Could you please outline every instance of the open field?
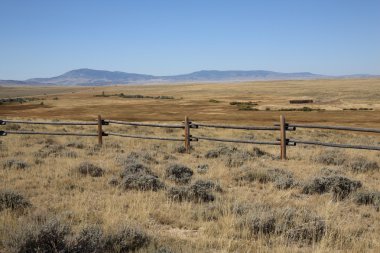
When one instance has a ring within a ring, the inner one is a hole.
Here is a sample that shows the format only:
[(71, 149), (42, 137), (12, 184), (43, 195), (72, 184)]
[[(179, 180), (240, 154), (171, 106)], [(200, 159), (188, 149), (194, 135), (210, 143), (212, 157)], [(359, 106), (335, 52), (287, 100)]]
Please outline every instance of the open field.
[[(96, 247), (105, 247), (99, 252), (124, 252), (133, 244), (142, 252), (322, 252), (341, 250), (353, 252), (379, 251), (380, 219), (379, 211), (380, 199), (380, 153), (376, 151), (340, 150), (306, 146), (289, 147), (289, 158), (286, 162), (279, 160), (279, 147), (243, 145), (229, 145), (204, 142), (192, 143), (193, 147), (191, 154), (184, 154), (181, 149), (182, 143), (134, 140), (111, 137), (106, 138), (103, 147), (97, 147), (95, 137), (65, 137), (19, 136), (9, 135), (0, 139), (1, 158), (0, 177), (1, 192), (0, 231), (0, 251), (19, 252), (22, 247), (28, 247), (27, 240), (43, 244), (43, 233), (47, 230), (62, 248), (70, 248), (69, 252), (91, 252), (91, 240)], [(360, 143), (370, 145), (379, 144), (379, 139), (372, 136), (325, 131), (297, 130), (297, 136), (325, 141)], [(272, 139), (278, 134), (273, 132), (198, 129), (199, 134), (247, 139)], [(181, 136), (182, 131), (118, 126), (107, 126), (112, 131), (149, 135)], [(9, 124), (3, 128), (26, 130), (30, 129), (54, 131), (91, 131), (93, 126), (74, 127), (32, 126)], [(128, 238), (124, 245), (117, 237), (124, 225), (130, 228), (138, 227), (138, 236), (130, 231), (122, 235)], [(180, 166), (177, 174), (171, 174), (169, 168), (175, 164)], [(4, 192), (20, 194), (12, 198), (4, 198)], [(85, 161), (101, 168), (96, 170), (90, 166), (80, 166)], [(194, 173), (189, 175), (187, 170), (181, 167), (187, 167)], [(162, 247), (167, 251), (155, 251)], [(80, 245), (81, 251), (75, 251)]]
[[(371, 126), (380, 126), (380, 79), (344, 80), (281, 81), (241, 83), (164, 85), (94, 87), (53, 88), (14, 88), (0, 87), (1, 97), (31, 95), (41, 99), (21, 104), (17, 103), (0, 105), (0, 116), (15, 116), (37, 118), (77, 119), (93, 119), (97, 114), (101, 114), (105, 118), (135, 121), (167, 121), (182, 120), (186, 114), (191, 118), (199, 121), (232, 122), (270, 124), (278, 120), (279, 114), (285, 114), (290, 121), (303, 122), (326, 122), (332, 124)], [(121, 93), (128, 95), (161, 96), (171, 96), (175, 99), (128, 98), (117, 96), (108, 96)], [(251, 101), (258, 104), (251, 106), (251, 110), (239, 110), (238, 106), (229, 104), (234, 101), (243, 102)], [(311, 104), (289, 104), (290, 99), (311, 99), (315, 102)], [(301, 109), (305, 107), (325, 111), (277, 111), (281, 109)], [(104, 90), (105, 97), (99, 97)], [(57, 95), (43, 95), (53, 93)], [(358, 110), (363, 108), (372, 110)], [(64, 93), (59, 95), (59, 91)]]
[[(97, 146), (97, 137), (55, 137), (11, 135), (0, 137), (0, 252), (127, 252), (131, 250), (160, 253), (177, 252), (380, 252), (380, 151), (345, 150), (311, 146), (288, 147), (288, 161), (279, 160), (279, 146), (262, 146), (247, 144), (226, 144), (203, 141), (192, 142), (191, 154), (184, 153), (182, 142), (171, 142), (105, 137), (103, 146)], [(271, 125), (278, 122), (280, 114), (284, 114), (290, 122), (310, 122), (337, 125), (353, 125), (380, 128), (380, 80), (335, 80), (262, 82), (231, 84), (202, 84), (100, 87), (75, 88), (54, 93), (47, 88), (35, 88), (32, 96), (41, 99), (22, 103), (5, 103), (0, 106), (0, 118), (92, 120), (99, 114), (108, 119), (177, 123), (187, 115), (195, 121), (237, 124)], [(288, 133), (288, 137), (325, 142), (345, 143), (380, 146), (380, 135), (328, 130), (299, 129)], [(280, 132), (208, 129), (192, 129), (193, 134), (218, 138), (273, 141)], [(111, 125), (103, 127), (108, 131), (139, 135), (181, 137), (184, 130)], [(15, 130), (95, 132), (96, 126), (57, 126), (9, 124), (0, 126), (0, 130)], [(12, 93), (25, 98), (30, 91), (16, 90), (2, 87), (1, 97), (9, 97)], [(290, 104), (289, 99), (313, 99), (313, 104)], [(320, 111), (278, 111), (282, 109), (302, 108), (306, 106)], [(143, 95), (151, 98), (131, 98), (127, 95)], [(342, 110), (348, 108), (370, 108), (373, 110)], [(153, 98), (159, 96), (175, 97), (171, 98)], [(244, 102), (240, 106), (230, 102)]]

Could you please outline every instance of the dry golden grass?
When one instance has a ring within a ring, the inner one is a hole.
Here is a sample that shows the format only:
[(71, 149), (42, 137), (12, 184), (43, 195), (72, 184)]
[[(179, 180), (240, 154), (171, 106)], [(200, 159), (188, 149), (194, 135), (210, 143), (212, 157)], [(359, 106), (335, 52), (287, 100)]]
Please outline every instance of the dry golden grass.
[[(377, 151), (338, 150), (337, 157), (346, 159), (342, 165), (325, 165), (315, 158), (334, 157), (335, 153), (330, 149), (304, 146), (289, 147), (289, 161), (279, 161), (279, 147), (259, 146), (261, 150), (269, 154), (258, 157), (246, 157), (243, 151), (252, 151), (252, 145), (222, 145), (229, 148), (238, 147), (237, 156), (222, 155), (217, 158), (205, 158), (206, 152), (219, 148), (221, 144), (201, 141), (193, 144), (192, 154), (177, 153), (175, 149), (183, 143), (137, 140), (106, 137), (102, 148), (96, 147), (96, 138), (25, 136), (9, 135), (0, 139), (1, 160), (4, 164), (9, 158), (25, 162), (30, 166), (24, 169), (0, 167), (0, 188), (16, 191), (28, 199), (33, 206), (21, 213), (6, 209), (0, 213), (0, 250), (7, 252), (6, 243), (10, 232), (24, 217), (32, 216), (36, 213), (56, 217), (73, 228), (73, 234), (87, 224), (100, 224), (106, 233), (125, 222), (139, 225), (153, 240), (147, 248), (141, 248), (138, 252), (152, 252), (162, 246), (175, 252), (327, 252), (338, 250), (354, 252), (379, 251), (380, 219), (378, 206), (355, 204), (355, 192), (342, 201), (334, 201), (331, 193), (307, 195), (302, 193), (302, 185), (321, 173), (322, 169), (327, 168), (350, 179), (362, 181), (363, 186), (359, 191), (367, 190), (372, 192), (379, 191), (380, 170), (354, 172), (350, 166), (361, 157), (380, 165), (380, 157)], [(123, 167), (116, 160), (121, 155), (129, 155), (132, 151), (142, 155), (141, 162), (147, 166), (169, 187), (176, 184), (165, 178), (165, 169), (172, 163), (186, 165), (194, 171), (192, 183), (198, 179), (211, 180), (222, 186), (223, 192), (214, 192), (216, 200), (208, 203), (177, 202), (168, 198), (166, 189), (154, 191), (125, 190), (108, 184), (110, 178), (118, 178)], [(283, 210), (305, 211), (318, 217), (326, 224), (322, 239), (310, 244), (291, 240), (283, 234), (251, 234), (249, 225), (243, 222), (251, 216), (260, 219), (272, 213), (279, 223), (282, 218), (277, 214)], [(296, 186), (286, 189), (278, 189), (273, 182), (238, 181), (234, 179), (245, 171), (256, 172), (276, 168), (293, 174)], [(372, 136), (323, 131), (299, 130), (292, 135), (305, 138), (372, 145), (380, 143)], [(239, 138), (272, 140), (279, 134), (274, 132), (254, 132), (231, 130), (198, 129), (196, 134)], [(174, 136), (181, 136), (183, 131), (116, 126), (106, 126), (107, 130), (138, 134)], [(83, 176), (76, 172), (76, 167), (85, 160), (106, 169), (102, 177)], [(95, 127), (24, 126), (20, 129), (90, 131)], [(209, 168), (206, 173), (197, 173), (197, 166), (207, 164)], [(266, 206), (266, 213), (256, 213), (259, 206)], [(39, 150), (55, 152), (45, 157)], [(245, 209), (250, 215), (244, 214)]]
[[(106, 118), (136, 121), (166, 121), (183, 120), (185, 114), (194, 120), (203, 121), (252, 123), (261, 124), (272, 124), (275, 120), (277, 123), (279, 114), (285, 113), (289, 120), (299, 122), (326, 122), (330, 124), (378, 126), (380, 122), (380, 84), (380, 79), (352, 79), (348, 80), (326, 80), (292, 81), (253, 82), (241, 83), (165, 85), (150, 85), (130, 86), (54, 88), (43, 87), (27, 88), (12, 88), (0, 87), (1, 97), (35, 95), (40, 94), (39, 98), (44, 100), (20, 104), (0, 105), (0, 116), (69, 119), (94, 119), (98, 113)], [(149, 99), (131, 99), (116, 97), (95, 97), (104, 91), (106, 95), (125, 93), (129, 95), (141, 94), (147, 96), (172, 96), (176, 99), (163, 100)], [(233, 101), (250, 101), (257, 102), (259, 111), (241, 111), (235, 106), (228, 104)], [(281, 112), (276, 110), (283, 108), (301, 108), (305, 106), (317, 109), (323, 109), (327, 111), (299, 112)], [(313, 99), (315, 104), (289, 104), (289, 99)], [(372, 108), (372, 111), (342, 111), (350, 108)], [(50, 95), (42, 95), (46, 93), (58, 93), (58, 90), (64, 94)], [(218, 103), (209, 102), (213, 99), (221, 102)], [(272, 111), (266, 111), (267, 107)], [(41, 101), (45, 105), (40, 105)]]
[[(340, 250), (346, 252), (380, 252), (380, 223), (379, 204), (359, 205), (356, 200), (358, 192), (380, 193), (380, 155), (379, 151), (340, 150), (301, 145), (288, 148), (288, 161), (279, 160), (279, 146), (258, 146), (266, 155), (258, 155), (252, 145), (240, 144), (232, 145), (203, 141), (193, 142), (191, 155), (180, 153), (177, 148), (184, 143), (105, 137), (103, 147), (96, 146), (96, 137), (58, 137), (9, 135), (0, 139), (0, 190), (11, 190), (24, 196), (33, 205), (21, 211), (0, 207), (0, 252), (8, 252), (10, 237), (20, 224), (25, 228), (33, 227), (28, 223), (38, 217), (54, 217), (71, 227), (72, 236), (88, 225), (98, 224), (108, 236), (122, 223), (140, 227), (151, 239), (151, 243), (137, 252), (152, 252), (161, 247), (178, 252), (328, 252)], [(45, 100), (0, 106), (0, 116), (9, 118), (91, 120), (99, 113), (105, 118), (138, 121), (165, 121), (177, 123), (186, 115), (195, 121), (210, 121), (228, 124), (241, 124), (270, 125), (278, 121), (279, 114), (285, 114), (288, 121), (380, 127), (380, 79), (362, 80), (278, 81), (229, 84), (199, 84), (66, 88), (0, 88), (1, 97), (31, 95)], [(167, 196), (171, 187), (179, 186), (165, 176), (165, 169), (172, 164), (183, 164), (195, 171), (190, 184), (200, 180), (211, 180), (222, 188), (222, 192), (214, 191), (215, 200), (210, 202), (176, 201)], [(157, 191), (127, 190), (108, 184), (113, 179), (119, 182), (123, 166), (117, 161), (134, 153), (139, 157), (134, 159), (148, 167), (168, 187)], [(363, 186), (338, 202), (331, 191), (321, 194), (305, 194), (302, 187), (316, 177), (328, 177), (326, 173), (360, 181)], [(380, 145), (379, 135), (299, 129), (288, 133), (290, 137), (331, 142), (370, 145)], [(192, 135), (272, 141), (279, 136), (278, 132), (199, 129), (192, 129)], [(154, 129), (110, 125), (104, 127), (106, 131), (122, 132), (141, 135), (182, 136), (182, 130)], [(94, 132), (97, 126), (88, 127), (19, 125), (24, 130)], [(290, 105), (288, 99), (312, 99), (317, 102), (305, 106), (327, 110), (319, 112), (281, 112), (274, 109), (302, 107), (306, 105)], [(103, 91), (107, 94), (139, 94), (149, 96), (174, 96), (175, 100), (131, 99), (116, 97), (96, 97)], [(76, 168), (83, 162), (89, 162), (104, 169), (105, 173), (99, 177), (84, 176)], [(260, 111), (239, 111), (236, 106), (229, 105), (233, 101), (257, 101)], [(222, 145), (226, 151), (216, 158), (205, 157), (211, 151), (219, 151)], [(373, 111), (343, 111), (342, 108), (373, 108)], [(282, 187), (290, 174), (293, 181), (290, 188)], [(197, 170), (198, 165), (209, 165), (207, 170)], [(271, 230), (271, 217), (275, 220), (275, 231)], [(0, 128), (13, 129), (19, 128), (11, 124)], [(323, 231), (315, 230), (318, 224), (323, 224)], [(280, 180), (273, 178), (273, 170)], [(260, 228), (256, 234), (254, 224)], [(292, 219), (284, 214), (293, 214)], [(211, 99), (221, 101), (214, 104)], [(265, 111), (268, 106), (272, 111)]]

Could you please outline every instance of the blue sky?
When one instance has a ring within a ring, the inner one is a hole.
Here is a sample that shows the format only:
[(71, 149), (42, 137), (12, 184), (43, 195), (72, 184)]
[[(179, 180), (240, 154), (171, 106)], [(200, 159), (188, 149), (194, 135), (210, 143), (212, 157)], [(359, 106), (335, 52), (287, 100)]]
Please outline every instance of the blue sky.
[(250, 70), (261, 69), (285, 72), (299, 72), (308, 71), (316, 73), (334, 75), (359, 73), (380, 74), (380, 0), (264, 0), (260, 1), (228, 0), (137, 0), (133, 1), (99, 0), (33, 0), (0, 0), (0, 79), (20, 79), (55, 76), (76, 68), (89, 68), (161, 75), (181, 74), (204, 69), (233, 70)]

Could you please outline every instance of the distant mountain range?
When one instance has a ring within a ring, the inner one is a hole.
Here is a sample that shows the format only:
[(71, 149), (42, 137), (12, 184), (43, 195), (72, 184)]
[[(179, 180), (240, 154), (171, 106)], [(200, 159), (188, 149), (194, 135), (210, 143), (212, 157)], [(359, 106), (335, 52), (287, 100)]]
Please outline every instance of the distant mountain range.
[(115, 71), (96, 70), (90, 69), (77, 69), (65, 73), (59, 76), (48, 78), (34, 78), (23, 81), (11, 80), (0, 80), (0, 85), (50, 85), (71, 86), (75, 85), (88, 86), (97, 86), (121, 84), (165, 83), (196, 82), (215, 82), (238, 81), (289, 80), (302, 80), (319, 79), (342, 78), (380, 78), (380, 75), (362, 75), (330, 76), (315, 74), (309, 72), (289, 73), (285, 73), (262, 70), (240, 71), (228, 71), (204, 70), (182, 75), (164, 76), (158, 76), (142, 74), (130, 73)]

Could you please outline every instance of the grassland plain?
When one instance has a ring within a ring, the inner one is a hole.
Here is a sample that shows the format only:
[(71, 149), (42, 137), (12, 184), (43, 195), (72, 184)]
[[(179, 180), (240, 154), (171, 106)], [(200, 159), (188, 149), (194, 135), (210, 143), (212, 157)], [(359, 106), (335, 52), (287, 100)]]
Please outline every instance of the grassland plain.
[[(137, 140), (106, 137), (103, 147), (96, 146), (96, 137), (55, 137), (10, 135), (1, 138), (0, 199), (0, 250), (6, 252), (18, 252), (35, 247), (48, 251), (77, 252), (102, 252), (126, 252), (133, 249), (140, 252), (328, 252), (341, 250), (350, 252), (379, 251), (380, 219), (379, 211), (380, 199), (380, 154), (375, 151), (340, 150), (306, 146), (289, 147), (289, 158), (286, 162), (279, 159), (279, 147), (219, 144), (203, 141), (193, 143), (191, 155), (183, 153), (182, 143)], [(326, 141), (360, 143), (368, 145), (378, 145), (380, 141), (372, 136), (330, 131), (297, 130), (296, 137)], [(218, 137), (271, 140), (279, 135), (275, 132), (251, 132), (247, 131), (198, 129), (197, 134)], [(141, 127), (107, 126), (107, 130), (134, 134), (182, 136), (182, 130), (153, 129)], [(24, 130), (75, 131), (92, 131), (94, 127), (58, 127), (9, 124), (3, 128)]]
[[(113, 86), (105, 87), (52, 87), (18, 88), (0, 87), (0, 97), (30, 96), (42, 99), (21, 104), (19, 103), (4, 104), (0, 106), (0, 116), (18, 116), (23, 117), (89, 120), (100, 114), (105, 118), (142, 121), (170, 121), (183, 120), (185, 114), (194, 120), (205, 121), (265, 124), (272, 124), (285, 109), (300, 109), (301, 111), (286, 111), (287, 118), (291, 121), (302, 122), (323, 122), (334, 124), (372, 126), (380, 124), (380, 79), (349, 79), (347, 80), (274, 81), (270, 82), (225, 83), (169, 85)], [(171, 96), (175, 99), (133, 99), (120, 96), (110, 96), (116, 94), (154, 96)], [(230, 104), (235, 101), (242, 102), (252, 102), (258, 105), (250, 106), (252, 110), (243, 110), (235, 105)], [(315, 102), (311, 104), (289, 104), (290, 99), (311, 99)], [(302, 111), (303, 107), (310, 108), (317, 111)]]
[[(9, 135), (0, 138), (0, 252), (11, 252), (73, 252), (126, 252), (130, 250), (141, 252), (327, 252), (335, 251), (354, 252), (380, 252), (380, 183), (380, 153), (376, 151), (344, 150), (301, 145), (288, 148), (288, 161), (279, 160), (279, 146), (233, 145), (203, 141), (193, 142), (191, 154), (185, 154), (181, 143), (105, 137), (103, 147), (96, 145), (96, 137), (58, 137)], [(142, 86), (88, 87), (46, 95), (48, 87), (32, 94), (44, 100), (0, 105), (0, 114), (3, 118), (93, 120), (98, 113), (109, 119), (179, 122), (186, 114), (196, 121), (209, 121), (230, 124), (270, 125), (278, 121), (278, 116), (284, 113), (289, 121), (378, 127), (380, 123), (379, 108), (380, 87), (379, 80), (337, 80), (262, 82), (231, 84), (201, 84)], [(288, 133), (290, 137), (330, 142), (372, 145), (380, 145), (379, 135), (299, 129)], [(196, 135), (254, 140), (273, 140), (279, 136), (279, 132), (195, 129), (191, 132)], [(119, 126), (109, 125), (104, 130), (143, 135), (182, 136), (183, 131), (179, 130)], [(0, 129), (17, 130), (74, 131), (95, 132), (95, 126), (45, 126), (9, 124)], [(316, 102), (306, 106), (326, 111), (277, 111), (286, 108), (301, 108), (305, 105), (290, 105), (288, 99), (312, 99)], [(127, 99), (120, 96), (108, 96), (121, 93), (130, 95), (161, 96), (173, 96), (175, 99)], [(235, 101), (257, 103), (252, 107), (260, 110), (241, 110), (230, 103)], [(347, 110), (343, 108), (373, 108), (369, 111)], [(8, 88), (0, 88), (2, 97), (7, 97)], [(29, 94), (19, 87), (18, 96), (25, 96)]]

